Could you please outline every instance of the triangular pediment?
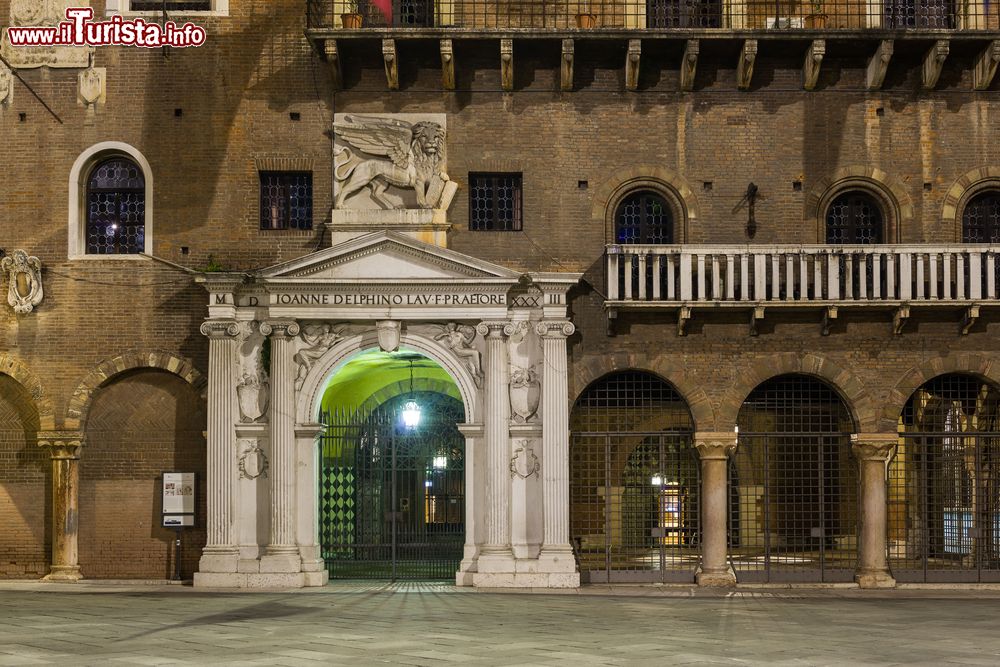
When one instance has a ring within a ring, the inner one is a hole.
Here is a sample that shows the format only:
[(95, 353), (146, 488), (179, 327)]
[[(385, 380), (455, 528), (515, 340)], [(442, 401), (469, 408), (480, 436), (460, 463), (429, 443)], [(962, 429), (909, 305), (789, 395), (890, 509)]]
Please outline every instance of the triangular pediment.
[(333, 247), (261, 270), (256, 275), (266, 281), (347, 281), (396, 282), (415, 281), (422, 282), (439, 280), (443, 282), (460, 281), (517, 282), (522, 275), (504, 267), (453, 251), (419, 241), (391, 231), (382, 231), (366, 235)]

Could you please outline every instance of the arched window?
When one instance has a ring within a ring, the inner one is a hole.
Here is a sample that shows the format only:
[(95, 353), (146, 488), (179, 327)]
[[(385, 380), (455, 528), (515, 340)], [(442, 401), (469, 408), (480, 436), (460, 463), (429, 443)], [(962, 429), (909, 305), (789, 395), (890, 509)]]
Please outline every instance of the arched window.
[(851, 190), (837, 195), (827, 208), (826, 219), (826, 242), (833, 244), (875, 244), (882, 243), (884, 239), (884, 221), (881, 207), (873, 196), (860, 190)]
[(964, 209), (962, 219), (962, 241), (966, 243), (1000, 243), (1000, 190), (990, 190), (979, 193), (970, 199)]
[(616, 242), (620, 244), (667, 244), (674, 242), (673, 217), (670, 205), (663, 196), (653, 191), (644, 190), (628, 194), (619, 204), (615, 214)]
[(146, 190), (144, 173), (137, 163), (124, 156), (113, 156), (97, 162), (91, 170), (87, 180), (86, 201), (86, 254), (135, 254), (145, 251), (145, 204)]

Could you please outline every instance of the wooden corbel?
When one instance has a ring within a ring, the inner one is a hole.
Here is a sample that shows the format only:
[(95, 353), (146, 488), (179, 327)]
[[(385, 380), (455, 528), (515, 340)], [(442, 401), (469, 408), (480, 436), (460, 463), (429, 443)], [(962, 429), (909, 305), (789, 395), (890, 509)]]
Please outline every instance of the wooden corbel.
[(573, 90), (574, 74), (574, 63), (575, 47), (573, 39), (562, 39), (561, 62), (561, 88), (564, 92)]
[(749, 39), (744, 41), (740, 54), (739, 61), (737, 67), (737, 88), (744, 91), (750, 88), (758, 45), (757, 40), (753, 39)]
[(625, 68), (626, 89), (633, 91), (637, 90), (638, 86), (641, 56), (641, 40), (637, 39), (631, 39), (628, 43), (628, 47)]
[(336, 90), (341, 88), (343, 84), (341, 65), (337, 42), (333, 39), (329, 39), (324, 42), (324, 54), (331, 76), (333, 89)]
[(825, 53), (825, 40), (813, 40), (807, 50), (803, 66), (803, 86), (805, 90), (814, 90), (817, 84), (821, 68), (821, 64)]
[(985, 90), (989, 88), (995, 76), (1000, 60), (1000, 40), (993, 40), (986, 47), (976, 58), (974, 69), (974, 90)]
[(700, 47), (699, 40), (687, 40), (680, 68), (680, 91), (689, 91), (693, 90), (694, 83)]
[(868, 90), (877, 90), (882, 87), (894, 49), (894, 44), (892, 40), (882, 40), (875, 52), (869, 60), (866, 72), (866, 86)]
[(384, 62), (388, 88), (391, 90), (399, 90), (398, 66), (398, 62), (395, 39), (383, 39), (382, 44), (382, 51)]
[(937, 40), (928, 51), (924, 58), (922, 70), (922, 84), (924, 89), (931, 90), (936, 86), (945, 62), (950, 51), (949, 40)]
[(512, 91), (514, 87), (513, 39), (501, 39), (501, 83), (504, 91)]
[(453, 49), (453, 43), (451, 39), (442, 39), (440, 42), (440, 53), (442, 68), (442, 84), (445, 90), (454, 90), (456, 86), (454, 54)]

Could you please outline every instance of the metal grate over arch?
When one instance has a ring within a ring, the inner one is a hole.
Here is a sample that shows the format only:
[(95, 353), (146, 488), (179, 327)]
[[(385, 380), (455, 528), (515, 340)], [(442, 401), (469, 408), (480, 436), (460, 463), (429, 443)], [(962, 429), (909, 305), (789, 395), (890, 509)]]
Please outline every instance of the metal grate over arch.
[(901, 581), (938, 582), (1000, 582), (1000, 390), (970, 375), (947, 374), (927, 382), (910, 397), (900, 416), (900, 439), (889, 467), (888, 515), (889, 561), (894, 577)]
[(849, 437), (854, 428), (850, 413), (837, 393), (822, 381), (805, 375), (787, 375), (767, 380), (752, 391), (743, 404), (738, 417), (739, 445), (731, 465), (730, 482), (737, 498), (731, 502), (730, 553), (738, 581), (852, 581), (857, 557), (858, 476), (856, 463), (851, 454)]
[(609, 374), (590, 385), (578, 399), (571, 415), (570, 514), (571, 537), (578, 557), (582, 580), (592, 582), (693, 581), (700, 554), (699, 498), (700, 494), (699, 460), (693, 445), (693, 423), (687, 403), (667, 382), (647, 372), (630, 370)]

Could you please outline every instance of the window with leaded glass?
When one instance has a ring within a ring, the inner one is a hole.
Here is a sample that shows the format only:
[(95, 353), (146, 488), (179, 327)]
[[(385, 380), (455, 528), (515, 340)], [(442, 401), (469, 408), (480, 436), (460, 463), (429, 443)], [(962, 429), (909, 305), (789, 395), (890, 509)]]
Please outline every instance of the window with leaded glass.
[(884, 3), (885, 27), (890, 28), (926, 28), (951, 29), (955, 27), (955, 10), (953, 0), (888, 0)]
[(884, 238), (884, 222), (881, 208), (873, 196), (865, 192), (854, 190), (839, 194), (829, 205), (826, 215), (826, 242), (833, 244), (875, 244), (882, 243)]
[(663, 196), (653, 191), (639, 191), (630, 194), (624, 198), (617, 208), (615, 219), (616, 223), (616, 244), (669, 244), (674, 242), (672, 210)]
[(87, 213), (86, 232), (86, 254), (138, 254), (145, 250), (145, 178), (140, 166), (126, 157), (116, 156), (99, 161), (91, 171), (87, 183), (86, 208)]
[(469, 230), (474, 231), (522, 231), (522, 175), (514, 173), (473, 173), (469, 175), (470, 189), (470, 219)]
[(261, 171), (260, 176), (260, 229), (265, 230), (279, 230), (290, 229), (307, 230), (312, 229), (313, 201), (312, 172), (293, 172)]
[(722, 6), (721, 0), (647, 0), (646, 7), (646, 23), (648, 28), (721, 28)]
[(962, 223), (962, 240), (966, 243), (1000, 243), (1000, 190), (990, 190), (979, 194), (970, 199), (963, 212)]

